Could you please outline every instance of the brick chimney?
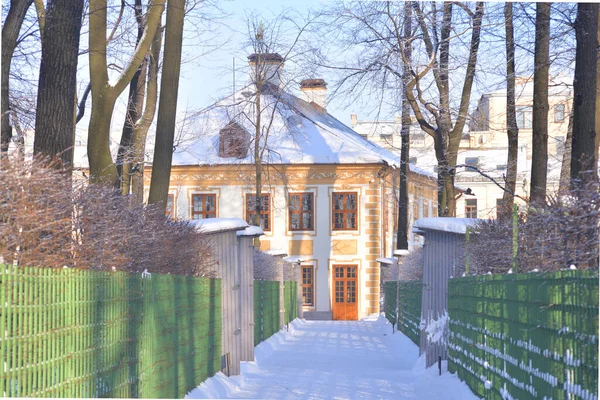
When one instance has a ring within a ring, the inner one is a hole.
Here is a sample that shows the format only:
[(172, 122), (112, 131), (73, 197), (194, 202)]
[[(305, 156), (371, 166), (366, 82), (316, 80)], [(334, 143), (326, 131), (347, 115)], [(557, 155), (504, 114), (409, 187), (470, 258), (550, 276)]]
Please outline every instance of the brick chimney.
[(302, 94), (301, 98), (309, 103), (313, 103), (320, 107), (324, 110), (326, 110), (327, 100), (327, 83), (322, 79), (305, 79), (300, 82), (300, 87)]
[(278, 87), (282, 87), (284, 67), (284, 60), (282, 56), (276, 53), (269, 53), (257, 54), (255, 53), (248, 56), (249, 64), (249, 72), (251, 83), (256, 83), (258, 77), (260, 81), (267, 81)]

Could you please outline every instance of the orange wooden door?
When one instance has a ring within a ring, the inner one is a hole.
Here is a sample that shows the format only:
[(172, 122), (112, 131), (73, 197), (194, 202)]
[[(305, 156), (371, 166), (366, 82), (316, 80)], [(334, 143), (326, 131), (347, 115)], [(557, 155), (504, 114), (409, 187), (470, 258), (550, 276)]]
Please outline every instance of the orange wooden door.
[(332, 312), (334, 320), (357, 320), (358, 316), (357, 267), (353, 265), (335, 265), (333, 268), (333, 303)]

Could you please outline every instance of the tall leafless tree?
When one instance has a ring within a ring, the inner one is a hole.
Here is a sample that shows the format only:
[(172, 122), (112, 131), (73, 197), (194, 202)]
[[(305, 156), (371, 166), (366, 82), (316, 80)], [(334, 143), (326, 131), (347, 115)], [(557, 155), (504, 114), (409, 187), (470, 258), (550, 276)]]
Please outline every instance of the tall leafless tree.
[(409, 227), (408, 214), (408, 185), (410, 138), (410, 128), (412, 124), (411, 117), (411, 107), (405, 94), (406, 90), (411, 79), (410, 68), (412, 61), (412, 45), (407, 42), (411, 39), (412, 31), (412, 8), (410, 3), (406, 2), (404, 6), (403, 41), (404, 39), (404, 57), (402, 83), (402, 98), (401, 131), (400, 182), (398, 208), (398, 222), (396, 248), (399, 249), (408, 250), (408, 231)]
[(157, 123), (157, 131), (148, 204), (156, 204), (162, 211), (166, 210), (171, 170), (177, 107), (177, 101), (179, 84), (185, 10), (185, 0), (169, 0), (167, 8), (164, 59)]
[(36, 126), (34, 144), (34, 153), (59, 160), (58, 166), (71, 170), (73, 162), (73, 152), (75, 129), (76, 82), (79, 44), (84, 0), (50, 0), (47, 5), (42, 45), (42, 57), (40, 69), (36, 113)]
[(515, 193), (516, 188), (517, 168), (518, 146), (518, 129), (516, 117), (515, 94), (515, 44), (513, 22), (513, 3), (506, 2), (504, 8), (505, 30), (506, 37), (505, 41), (506, 49), (506, 71), (507, 93), (506, 118), (507, 122), (508, 152), (507, 163), (506, 186), (508, 190), (504, 192), (503, 197), (502, 206), (498, 211), (499, 217), (505, 219), (509, 217), (514, 201), (514, 196), (509, 193)]
[(597, 121), (598, 110), (600, 103), (597, 98), (598, 92), (598, 21), (599, 5), (595, 3), (579, 3), (575, 26), (577, 40), (574, 90), (572, 151), (570, 175), (572, 188), (576, 189), (582, 184), (597, 180), (598, 144), (600, 121)]
[[(460, 105), (453, 119), (450, 103), (450, 91), (449, 68), (450, 46), (453, 35), (452, 28), (452, 21), (454, 4), (450, 2), (443, 2), (443, 14), (439, 38), (436, 24), (429, 24), (425, 17), (425, 13), (418, 2), (412, 2), (427, 53), (430, 58), (429, 64), (421, 71), (412, 71), (413, 79), (407, 87), (406, 95), (422, 130), (433, 137), (436, 157), (438, 164), (438, 216), (456, 216), (456, 200), (454, 180), (459, 145), (467, 119), (478, 54), (482, 21), (484, 10), (484, 2), (477, 2), (474, 12), (467, 7), (459, 3), (460, 7), (470, 16), (472, 25), (470, 42), (465, 74), (460, 97)], [(423, 97), (423, 77), (432, 70), (436, 89), (439, 95), (439, 103), (434, 105)], [(427, 110), (433, 117), (433, 125), (424, 115), (423, 110)]]
[(11, 0), (9, 10), (4, 24), (2, 28), (1, 70), (1, 97), (0, 101), (1, 107), (1, 131), (0, 158), (4, 158), (8, 149), (10, 141), (12, 137), (12, 128), (10, 122), (9, 112), (10, 108), (9, 103), (9, 80), (11, 64), (14, 51), (17, 45), (20, 30), (27, 11), (34, 0)]
[(548, 154), (548, 90), (550, 59), (549, 54), (550, 30), (550, 21), (551, 3), (536, 3), (536, 19), (535, 42), (534, 69), (533, 113), (532, 132), (532, 159), (530, 193), (530, 199), (533, 204), (543, 204), (546, 200)]
[(155, 33), (159, 26), (162, 14), (166, 0), (152, 0), (147, 9), (144, 33), (129, 62), (122, 68), (122, 72), (113, 83), (109, 82), (106, 33), (107, 29), (107, 0), (90, 0), (89, 35), (89, 62), (91, 86), (92, 102), (88, 132), (88, 156), (90, 168), (90, 177), (93, 182), (99, 182), (110, 185), (117, 185), (119, 181), (116, 166), (113, 162), (110, 150), (110, 126), (116, 100), (128, 85), (146, 56), (155, 37)]

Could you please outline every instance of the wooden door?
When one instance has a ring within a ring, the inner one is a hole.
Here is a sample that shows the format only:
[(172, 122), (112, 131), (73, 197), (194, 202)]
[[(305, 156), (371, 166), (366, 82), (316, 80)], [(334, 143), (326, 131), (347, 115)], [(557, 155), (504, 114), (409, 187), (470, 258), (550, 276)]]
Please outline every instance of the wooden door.
[(357, 270), (357, 266), (353, 265), (335, 265), (333, 268), (333, 302), (332, 312), (334, 320), (358, 320), (358, 293)]

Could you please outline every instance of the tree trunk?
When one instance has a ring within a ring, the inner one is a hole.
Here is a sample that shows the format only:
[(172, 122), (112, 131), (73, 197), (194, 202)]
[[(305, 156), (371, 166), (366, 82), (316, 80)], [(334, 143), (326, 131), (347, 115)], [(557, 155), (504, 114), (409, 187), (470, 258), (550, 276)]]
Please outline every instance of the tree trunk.
[[(130, 191), (131, 181), (131, 171), (133, 155), (133, 137), (135, 124), (142, 114), (145, 94), (146, 74), (148, 57), (146, 57), (134, 75), (129, 87), (128, 103), (126, 115), (116, 161), (121, 194), (128, 195)], [(136, 46), (138, 45), (142, 37), (144, 30), (144, 24), (141, 0), (135, 0), (135, 14), (138, 28)]]
[(145, 150), (147, 134), (154, 117), (156, 109), (158, 86), (158, 67), (162, 42), (162, 29), (157, 29), (148, 60), (148, 72), (146, 94), (146, 101), (143, 114), (139, 121), (136, 122), (133, 133), (133, 153), (131, 179), (131, 189), (135, 202), (142, 205), (144, 201), (144, 180), (145, 158)]
[(516, 184), (518, 160), (518, 126), (516, 121), (515, 90), (515, 47), (513, 21), (513, 3), (506, 2), (504, 8), (505, 25), (506, 43), (506, 68), (507, 90), (506, 120), (508, 143), (507, 172), (506, 177), (506, 188), (509, 192), (504, 191), (502, 204), (497, 210), (499, 219), (507, 220), (511, 218), (514, 200), (514, 194), (516, 194)]
[(169, 0), (167, 8), (164, 58), (157, 124), (156, 144), (155, 145), (150, 188), (148, 203), (156, 205), (165, 213), (168, 194), (172, 161), (177, 105), (178, 90), (180, 73), (185, 7), (185, 0)]
[(92, 99), (90, 122), (88, 130), (88, 156), (90, 168), (90, 178), (92, 182), (115, 186), (118, 182), (118, 176), (116, 166), (112, 160), (109, 143), (110, 139), (110, 126), (116, 100), (130, 82), (142, 63), (149, 50), (160, 22), (166, 0), (151, 0), (146, 13), (146, 20), (144, 33), (130, 60), (114, 84), (110, 84), (108, 79), (107, 48), (106, 34), (107, 30), (107, 0), (89, 0), (90, 7), (89, 20), (89, 63)]
[[(255, 74), (254, 76), (256, 89), (256, 95), (255, 108), (256, 112), (254, 150), (255, 170), (255, 192), (254, 215), (251, 223), (255, 226), (261, 226), (260, 221), (261, 203), (260, 199), (262, 192), (262, 160), (260, 150), (260, 138), (262, 126), (261, 121), (262, 112), (261, 107), (261, 100), (262, 90), (265, 80), (262, 74), (264, 68), (261, 64), (260, 43), (259, 41), (259, 51), (257, 54), (257, 58)], [(260, 248), (260, 239), (257, 235), (254, 239), (254, 245), (256, 248)]]
[(72, 170), (75, 127), (74, 111), (76, 106), (76, 83), (79, 41), (82, 22), (83, 0), (53, 0), (48, 2), (42, 44), (42, 56), (40, 69), (36, 115), (34, 147), (34, 154), (43, 155), (60, 161), (56, 166)]
[[(410, 44), (404, 46), (404, 52), (405, 60), (403, 68), (402, 84), (403, 88), (402, 110), (401, 119), (402, 124), (401, 129), (401, 142), (400, 183), (398, 205), (398, 220), (396, 249), (408, 249), (408, 230), (409, 226), (408, 215), (408, 187), (410, 136), (411, 119), (410, 112), (410, 105), (406, 94), (407, 86), (411, 79), (410, 69), (410, 65), (412, 58), (412, 49)], [(412, 33), (412, 7), (408, 1), (404, 6), (404, 27), (403, 38), (405, 41), (409, 39)]]
[(570, 176), (572, 189), (576, 189), (581, 186), (598, 179), (596, 171), (598, 151), (597, 146), (597, 128), (596, 115), (598, 106), (596, 97), (597, 93), (598, 43), (598, 17), (599, 5), (591, 3), (579, 3), (575, 26), (577, 39), (574, 90), (572, 151)]
[(534, 83), (532, 135), (532, 157), (530, 199), (532, 204), (543, 205), (546, 200), (546, 196), (548, 153), (548, 93), (549, 63), (550, 13), (551, 8), (550, 3), (536, 3), (536, 21), (534, 67)]
[(16, 47), (21, 27), (27, 11), (34, 0), (11, 0), (10, 8), (6, 17), (2, 30), (1, 67), (1, 98), (0, 102), (1, 106), (1, 126), (0, 155), (0, 163), (4, 158), (8, 150), (9, 144), (12, 137), (12, 128), (10, 122), (9, 112), (10, 108), (9, 103), (9, 90), (10, 70), (13, 54)]

